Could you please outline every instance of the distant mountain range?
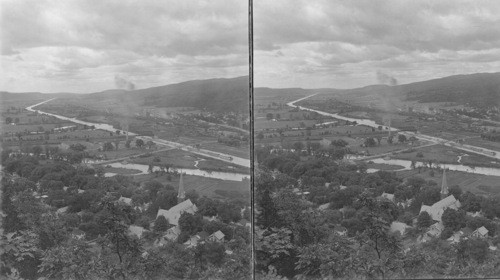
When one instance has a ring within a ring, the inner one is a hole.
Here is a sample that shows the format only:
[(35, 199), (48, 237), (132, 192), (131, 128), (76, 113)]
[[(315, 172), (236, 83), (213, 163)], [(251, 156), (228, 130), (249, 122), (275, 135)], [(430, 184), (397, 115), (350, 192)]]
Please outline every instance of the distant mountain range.
[[(265, 96), (281, 95), (292, 96), (303, 96), (314, 93), (319, 93), (357, 96), (368, 95), (379, 95), (383, 98), (394, 98), (404, 101), (415, 101), (423, 103), (432, 102), (456, 102), (460, 104), (468, 104), (479, 107), (500, 106), (500, 72), (498, 73), (481, 73), (465, 75), (457, 75), (436, 79), (395, 86), (375, 85), (360, 88), (344, 90), (334, 89), (311, 89), (291, 88), (287, 89), (255, 88), (254, 93), (255, 99)], [(248, 109), (249, 92), (248, 94), (249, 76), (202, 80), (195, 80), (174, 84), (130, 91), (120, 90), (109, 90), (101, 92), (82, 95), (77, 95), (78, 98), (100, 100), (113, 99), (126, 101), (147, 106), (166, 107), (188, 107), (205, 108), (211, 111), (221, 112), (234, 111), (245, 113)], [(38, 99), (46, 97), (50, 98), (68, 96), (63, 93), (46, 95), (39, 93), (18, 93), (0, 92), (0, 99)]]
[(91, 98), (99, 100), (114, 99), (128, 102), (132, 102), (146, 106), (165, 107), (193, 107), (218, 112), (227, 112), (229, 111), (242, 112), (248, 111), (249, 105), (249, 79), (247, 75), (242, 77), (213, 79), (203, 80), (194, 80), (175, 84), (128, 91), (122, 90), (109, 90), (82, 96), (84, 98)]
[(481, 73), (465, 75), (458, 75), (401, 85), (396, 86), (380, 85), (373, 85), (359, 88), (343, 90), (333, 89), (299, 89), (295, 88), (283, 89), (255, 88), (255, 96), (260, 93), (270, 96), (289, 93), (306, 95), (316, 93), (334, 94), (354, 96), (359, 96), (376, 95), (382, 98), (395, 98), (404, 101), (416, 101), (421, 103), (438, 102), (456, 102), (460, 104), (469, 104), (478, 107), (483, 107), (500, 106), (500, 72), (498, 73)]
[(117, 89), (87, 94), (61, 94), (22, 93), (16, 93), (0, 92), (0, 98), (17, 99), (68, 97), (86, 100), (91, 99), (94, 101), (103, 101), (111, 99), (126, 102), (131, 102), (145, 106), (168, 107), (193, 107), (218, 112), (248, 112), (249, 104), (249, 76), (213, 79), (203, 80), (196, 80), (156, 87), (128, 91)]
[(419, 82), (398, 86), (399, 95), (405, 96), (406, 100), (414, 100), (422, 103), (433, 102), (457, 102), (461, 104), (469, 104), (480, 107), (500, 106), (500, 72), (498, 73), (481, 73), (466, 75), (459, 75)]

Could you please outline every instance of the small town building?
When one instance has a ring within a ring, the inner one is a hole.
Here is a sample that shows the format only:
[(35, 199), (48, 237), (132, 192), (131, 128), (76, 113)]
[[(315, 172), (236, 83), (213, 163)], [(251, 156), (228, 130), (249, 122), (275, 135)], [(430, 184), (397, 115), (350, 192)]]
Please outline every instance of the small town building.
[(214, 242), (223, 242), (224, 240), (225, 235), (219, 230), (218, 230), (208, 237), (208, 240)]
[(163, 237), (164, 239), (168, 240), (173, 241), (177, 240), (178, 236), (180, 235), (181, 231), (179, 226), (176, 226), (168, 229)]
[(127, 205), (132, 205), (132, 200), (131, 198), (121, 197), (118, 200), (118, 201)]
[(135, 236), (140, 239), (145, 231), (147, 231), (142, 227), (134, 225), (130, 225), (128, 229), (129, 234)]
[(471, 235), (473, 237), (479, 238), (483, 238), (487, 237), (489, 231), (483, 226), (474, 231)]
[(401, 222), (393, 221), (390, 226), (389, 232), (394, 233), (399, 232), (399, 233), (402, 237), (406, 232), (408, 228), (410, 228), (412, 227), (406, 224)]
[(182, 213), (184, 213), (195, 214), (198, 210), (196, 206), (188, 199), (176, 205), (169, 209), (170, 210), (159, 209), (156, 217), (163, 216), (168, 220), (170, 224), (177, 226), (178, 225), (178, 221)]
[(394, 194), (385, 193), (384, 191), (380, 197), (388, 200), (394, 202)]
[(447, 208), (451, 208), (452, 209), (457, 210), (461, 207), (461, 203), (457, 200), (455, 198), (453, 195), (449, 195), (449, 196), (437, 202), (431, 206), (423, 205), (422, 204), (421, 209), (419, 213), (426, 212), (430, 215), (432, 219), (436, 221), (441, 222), (442, 215)]

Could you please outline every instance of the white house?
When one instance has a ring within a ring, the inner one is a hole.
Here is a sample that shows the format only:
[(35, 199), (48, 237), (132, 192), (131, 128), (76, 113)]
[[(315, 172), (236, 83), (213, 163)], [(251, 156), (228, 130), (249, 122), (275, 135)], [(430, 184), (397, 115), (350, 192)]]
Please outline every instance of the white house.
[(223, 241), (225, 236), (224, 233), (223, 233), (219, 230), (218, 230), (208, 237), (208, 240), (215, 242), (221, 242)]
[(118, 201), (123, 203), (127, 205), (131, 205), (132, 204), (132, 200), (131, 198), (121, 197), (118, 200)]
[(391, 201), (394, 202), (394, 194), (385, 193), (384, 191), (380, 197)]
[(320, 205), (318, 208), (318, 210), (323, 211), (327, 210), (329, 208), (330, 204), (331, 203), (327, 203)]
[(159, 209), (157, 214), (157, 218), (160, 216), (164, 216), (169, 222), (170, 224), (178, 226), (178, 221), (182, 213), (186, 213), (193, 214), (197, 212), (198, 210), (196, 206), (188, 199), (184, 201), (169, 209), (170, 210)]
[(431, 217), (432, 219), (436, 221), (441, 222), (442, 215), (447, 208), (452, 208), (450, 209), (458, 210), (461, 206), (460, 202), (458, 200), (457, 201), (453, 195), (449, 195), (449, 196), (437, 202), (431, 206), (423, 205), (421, 207), (420, 213), (424, 212), (424, 211), (428, 213)]
[(390, 226), (390, 228), (389, 230), (391, 233), (398, 232), (403, 236), (406, 232), (407, 229), (411, 227), (406, 224), (401, 222), (393, 221)]
[(471, 235), (471, 236), (479, 238), (483, 238), (487, 237), (489, 231), (483, 226), (479, 228), (474, 231)]
[(138, 226), (134, 225), (130, 225), (128, 229), (129, 233), (136, 236), (140, 239), (142, 236), (145, 230), (143, 227)]
[(461, 239), (464, 234), (463, 231), (458, 231), (456, 232), (449, 238), (446, 240), (453, 244), (456, 243), (458, 243)]
[(168, 240), (175, 241), (179, 235), (180, 235), (181, 231), (179, 226), (175, 226), (167, 230), (166, 233), (163, 237), (163, 238)]
[(444, 226), (442, 222), (438, 222), (430, 226), (428, 232), (427, 230), (426, 234), (434, 237), (438, 237), (442, 232), (444, 230)]

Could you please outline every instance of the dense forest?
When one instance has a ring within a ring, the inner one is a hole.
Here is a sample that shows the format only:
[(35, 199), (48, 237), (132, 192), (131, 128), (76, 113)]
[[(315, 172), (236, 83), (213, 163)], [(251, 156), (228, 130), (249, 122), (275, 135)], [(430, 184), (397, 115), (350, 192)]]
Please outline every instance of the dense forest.
[[(247, 226), (240, 224), (242, 218), (250, 219), (250, 212), (240, 210), (249, 203), (240, 200), (224, 201), (199, 196), (195, 191), (186, 192), (186, 197), (199, 207), (195, 214), (182, 213), (179, 219), (180, 235), (172, 241), (162, 238), (172, 226), (162, 216), (157, 217), (158, 209), (168, 209), (178, 203), (177, 191), (173, 186), (162, 184), (154, 180), (144, 182), (140, 184), (125, 176), (104, 177), (103, 168), (96, 168), (68, 161), (74, 157), (61, 156), (56, 153), (45, 157), (12, 154), (8, 151), (2, 151), (2, 162), (4, 172), (2, 179), (2, 218), (1, 263), (0, 278), (5, 279), (231, 279), (249, 278), (251, 253), (250, 246), (250, 233)], [(185, 242), (195, 234), (212, 234), (219, 231), (225, 236), (223, 242), (209, 241), (199, 243), (195, 246), (186, 246)], [(134, 233), (133, 229), (143, 228), (142, 234)]]
[[(426, 278), (499, 276), (500, 272), (500, 256), (495, 246), (500, 243), (499, 233), (500, 200), (498, 196), (484, 197), (463, 191), (457, 186), (451, 186), (448, 191), (462, 203), (460, 210), (446, 209), (443, 218), (444, 229), (440, 235), (423, 242), (421, 238), (435, 223), (425, 211), (420, 214), (421, 205), (432, 205), (441, 200), (439, 187), (433, 182), (417, 177), (402, 180), (393, 173), (385, 172), (367, 173), (364, 164), (355, 164), (342, 160), (342, 153), (331, 152), (339, 149), (333, 146), (318, 152), (310, 151), (297, 153), (292, 151), (266, 147), (257, 148), (258, 170), (255, 176), (256, 238), (256, 261), (257, 279), (304, 279), (325, 279)], [(448, 240), (454, 232), (477, 229), (483, 226), (489, 230), (487, 238), (464, 238), (454, 244)], [(409, 227), (405, 233), (391, 231), (392, 222)], [(475, 216), (469, 213), (482, 213)]]

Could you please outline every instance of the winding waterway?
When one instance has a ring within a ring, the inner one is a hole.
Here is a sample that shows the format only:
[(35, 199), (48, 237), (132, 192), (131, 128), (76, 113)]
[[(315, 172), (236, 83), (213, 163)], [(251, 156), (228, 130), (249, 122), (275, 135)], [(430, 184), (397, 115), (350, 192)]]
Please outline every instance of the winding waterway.
[[(386, 129), (392, 131), (396, 131), (407, 136), (415, 136), (416, 138), (451, 147), (461, 150), (486, 156), (491, 158), (500, 159), (500, 152), (495, 151), (493, 150), (475, 146), (463, 144), (433, 136), (418, 133), (406, 132), (402, 132), (395, 128), (390, 128), (386, 126), (382, 125)], [(328, 116), (338, 119), (352, 122), (356, 121), (357, 124), (364, 125), (375, 128), (378, 128), (379, 124), (372, 120), (368, 119), (361, 119), (351, 118), (335, 114), (317, 110), (301, 106), (294, 104), (296, 103), (309, 98), (318, 94), (317, 93), (296, 100), (291, 102), (287, 103), (288, 106), (296, 108), (297, 107), (302, 110), (310, 111), (315, 112), (321, 115)]]
[[(180, 173), (183, 173), (187, 175), (201, 176), (203, 177), (217, 179), (235, 181), (242, 181), (245, 179), (249, 179), (249, 174), (233, 173), (228, 172), (208, 171), (197, 169), (175, 168), (170, 168), (170, 170), (174, 170)], [(149, 174), (148, 170), (150, 166), (142, 164), (128, 163), (126, 164), (118, 162), (114, 162), (106, 165), (116, 168), (122, 168), (132, 170), (136, 170), (139, 172), (132, 175)], [(109, 172), (104, 174), (107, 178), (115, 175), (118, 173)], [(152, 170), (155, 171), (160, 171), (161, 169), (155, 165)]]
[[(144, 136), (139, 137), (146, 141), (151, 141), (159, 145), (174, 147), (193, 153), (227, 162), (246, 167), (250, 167), (250, 160), (222, 153), (204, 149), (197, 149), (185, 144)], [(117, 129), (111, 125), (102, 123), (96, 123), (88, 122), (55, 114), (44, 112), (33, 108), (53, 100), (56, 98), (53, 98), (27, 107), (26, 110), (33, 112), (37, 112), (40, 114), (52, 116), (60, 119), (65, 120), (76, 123), (89, 126), (93, 126), (97, 129), (99, 129), (111, 132), (116, 132)], [(136, 134), (129, 132), (129, 135), (135, 136)]]
[[(460, 164), (433, 164), (433, 167), (439, 166), (440, 168), (449, 170), (454, 171), (458, 171), (476, 174), (495, 176), (500, 176), (500, 168), (484, 167), (473, 167)], [(407, 160), (397, 159), (389, 159), (377, 158), (369, 161), (379, 164), (384, 164), (401, 166), (404, 168), (389, 171), (397, 171), (412, 170), (411, 161)], [(427, 163), (423, 162), (415, 162), (415, 167), (428, 167)], [(366, 171), (369, 173), (373, 173), (379, 171), (378, 169), (371, 168)]]

